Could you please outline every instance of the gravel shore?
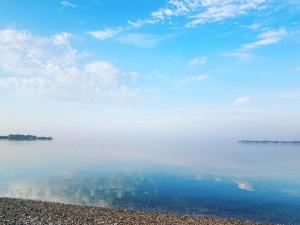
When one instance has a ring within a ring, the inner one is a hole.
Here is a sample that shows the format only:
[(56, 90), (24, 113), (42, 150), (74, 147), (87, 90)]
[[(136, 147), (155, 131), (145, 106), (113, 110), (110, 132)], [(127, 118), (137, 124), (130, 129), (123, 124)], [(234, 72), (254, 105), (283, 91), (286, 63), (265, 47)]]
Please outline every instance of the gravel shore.
[(95, 224), (116, 225), (134, 225), (145, 224), (174, 225), (178, 224), (201, 225), (245, 225), (258, 224), (251, 222), (245, 222), (234, 220), (216, 218), (206, 217), (202, 217), (182, 216), (173, 214), (144, 212), (122, 209), (114, 209), (95, 207), (83, 206), (37, 201), (6, 198), (0, 198), (0, 225), (21, 225), (25, 224), (32, 225), (42, 225), (46, 224), (57, 225), (91, 225)]

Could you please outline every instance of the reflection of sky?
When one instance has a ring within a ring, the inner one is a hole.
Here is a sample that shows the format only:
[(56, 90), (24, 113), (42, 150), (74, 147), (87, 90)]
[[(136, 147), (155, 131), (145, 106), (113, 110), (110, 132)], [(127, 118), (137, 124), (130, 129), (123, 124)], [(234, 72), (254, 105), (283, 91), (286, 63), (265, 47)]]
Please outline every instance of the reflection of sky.
[(141, 146), (108, 146), (91, 143), (69, 142), (11, 142), (1, 141), (0, 146), (0, 192), (2, 196), (36, 199), (82, 204), (89, 204), (108, 207), (126, 207), (142, 209), (176, 211), (175, 212), (204, 214), (260, 220), (271, 222), (286, 222), (293, 224), (300, 222), (300, 198), (299, 165), (298, 161), (300, 154), (299, 147), (295, 146), (257, 145), (248, 146), (229, 143), (219, 144), (204, 144), (197, 148), (193, 147), (189, 148), (166, 146), (159, 148), (154, 145), (151, 151), (147, 151)]
[[(79, 173), (46, 178), (25, 179), (12, 182), (7, 185), (2, 191), (2, 195), (10, 197), (45, 200), (59, 202), (78, 204), (103, 206), (104, 207), (121, 207), (148, 210), (163, 210), (180, 213), (213, 215), (243, 219), (249, 219), (268, 222), (277, 222), (291, 224), (300, 223), (300, 193), (299, 185), (290, 182), (286, 183), (279, 180), (238, 179), (234, 178), (224, 177), (217, 179), (211, 176), (203, 176), (201, 177), (188, 174), (172, 172), (151, 172), (147, 171), (133, 172), (112, 172), (97, 173), (93, 170)], [(285, 188), (289, 187), (295, 193), (289, 193)]]

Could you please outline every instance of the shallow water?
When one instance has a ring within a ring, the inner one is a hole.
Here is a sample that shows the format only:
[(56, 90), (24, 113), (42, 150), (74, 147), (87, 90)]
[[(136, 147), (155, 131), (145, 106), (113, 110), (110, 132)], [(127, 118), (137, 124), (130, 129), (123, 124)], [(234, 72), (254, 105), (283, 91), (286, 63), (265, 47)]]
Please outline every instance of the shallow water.
[(186, 214), (214, 215), (224, 217), (255, 220), (274, 223), (300, 224), (300, 145), (267, 145), (255, 144), (247, 145), (226, 141), (201, 142), (191, 145), (185, 143), (148, 145), (136, 144), (118, 144), (112, 145), (88, 141), (71, 141), (56, 140), (48, 142), (18, 142), (0, 141), (0, 196), (45, 200), (69, 203), (110, 207), (122, 207), (138, 209), (167, 211)]

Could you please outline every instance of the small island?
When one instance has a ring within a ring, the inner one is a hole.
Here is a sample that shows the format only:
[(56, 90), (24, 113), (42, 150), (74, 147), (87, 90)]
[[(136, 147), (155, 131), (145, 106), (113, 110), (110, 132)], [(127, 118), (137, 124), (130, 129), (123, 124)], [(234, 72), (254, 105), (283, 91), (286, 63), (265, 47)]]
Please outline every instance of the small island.
[(0, 140), (17, 141), (37, 141), (35, 140), (48, 141), (53, 140), (53, 138), (51, 137), (38, 136), (32, 135), (13, 134), (11, 134), (7, 136), (0, 136)]
[(242, 140), (238, 141), (239, 143), (244, 144), (300, 144), (300, 141), (286, 141), (270, 140)]

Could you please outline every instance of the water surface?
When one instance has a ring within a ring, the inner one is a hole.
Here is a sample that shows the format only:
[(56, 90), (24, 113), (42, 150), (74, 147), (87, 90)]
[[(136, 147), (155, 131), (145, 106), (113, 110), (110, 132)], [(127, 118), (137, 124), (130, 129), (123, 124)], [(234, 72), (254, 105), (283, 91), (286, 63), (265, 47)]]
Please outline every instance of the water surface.
[(245, 145), (234, 142), (202, 142), (197, 145), (189, 146), (184, 144), (164, 145), (127, 145), (123, 144), (107, 145), (103, 143), (55, 140), (50, 142), (18, 142), (0, 141), (0, 196), (45, 200), (76, 204), (163, 211), (197, 215), (206, 215), (253, 220), (273, 223), (300, 224), (300, 145)]

